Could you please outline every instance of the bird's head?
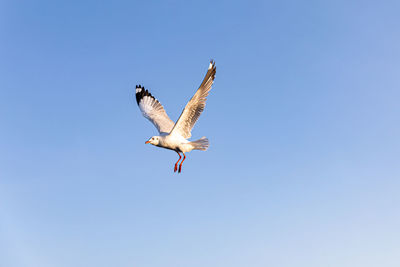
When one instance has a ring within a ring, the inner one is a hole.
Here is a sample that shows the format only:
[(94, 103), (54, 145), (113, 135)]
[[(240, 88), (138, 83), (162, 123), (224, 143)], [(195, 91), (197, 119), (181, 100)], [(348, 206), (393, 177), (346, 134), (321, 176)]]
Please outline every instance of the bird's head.
[(159, 144), (159, 136), (155, 136), (151, 137), (147, 142), (146, 140), (145, 144), (149, 144), (149, 143), (156, 146)]

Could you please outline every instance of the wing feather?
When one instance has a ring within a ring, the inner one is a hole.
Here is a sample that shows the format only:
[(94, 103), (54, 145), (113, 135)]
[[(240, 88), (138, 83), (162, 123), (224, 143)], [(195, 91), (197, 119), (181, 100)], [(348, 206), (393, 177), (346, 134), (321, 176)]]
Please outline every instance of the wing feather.
[(160, 102), (152, 96), (150, 92), (140, 85), (136, 85), (136, 100), (139, 107), (144, 117), (151, 121), (160, 133), (169, 133), (172, 129), (174, 127), (174, 123), (168, 116)]
[(205, 107), (206, 102), (208, 94), (212, 87), (213, 82), (215, 78), (216, 70), (215, 62), (211, 61), (207, 72), (203, 81), (198, 89), (194, 95), (190, 100), (185, 107), (176, 123), (171, 132), (171, 134), (178, 134), (182, 136), (187, 139), (191, 137), (191, 131)]

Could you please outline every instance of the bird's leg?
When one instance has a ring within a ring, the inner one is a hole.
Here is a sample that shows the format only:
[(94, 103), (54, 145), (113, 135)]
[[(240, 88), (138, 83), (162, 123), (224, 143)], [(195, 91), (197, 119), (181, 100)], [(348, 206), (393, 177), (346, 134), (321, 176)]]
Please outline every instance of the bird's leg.
[(182, 172), (181, 171), (182, 164), (186, 158), (185, 154), (182, 152), (182, 153), (184, 157), (179, 166), (179, 170), (178, 173)]
[(178, 168), (178, 166), (177, 165), (181, 158), (181, 154), (180, 156), (179, 152), (177, 152), (179, 156), (179, 158), (177, 162), (175, 163), (174, 172), (176, 172)]

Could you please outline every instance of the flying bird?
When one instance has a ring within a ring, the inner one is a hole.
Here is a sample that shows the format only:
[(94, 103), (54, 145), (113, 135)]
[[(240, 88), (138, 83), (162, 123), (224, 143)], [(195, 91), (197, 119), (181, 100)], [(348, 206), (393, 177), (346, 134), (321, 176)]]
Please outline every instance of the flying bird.
[[(153, 136), (147, 141), (145, 143), (172, 150), (179, 154), (179, 158), (174, 167), (174, 172), (178, 171), (179, 174), (182, 168), (182, 164), (186, 158), (185, 153), (195, 150), (200, 150), (204, 151), (208, 149), (209, 145), (209, 141), (205, 136), (195, 141), (186, 140), (191, 137), (191, 131), (205, 107), (206, 100), (212, 86), (215, 77), (216, 69), (215, 62), (211, 60), (208, 70), (200, 86), (194, 95), (186, 105), (175, 124), (168, 116), (162, 105), (150, 92), (140, 85), (136, 85), (136, 101), (144, 117), (154, 124), (160, 135)], [(178, 164), (181, 159), (182, 160), (178, 169)], [(183, 160), (181, 154), (181, 152), (183, 156)]]

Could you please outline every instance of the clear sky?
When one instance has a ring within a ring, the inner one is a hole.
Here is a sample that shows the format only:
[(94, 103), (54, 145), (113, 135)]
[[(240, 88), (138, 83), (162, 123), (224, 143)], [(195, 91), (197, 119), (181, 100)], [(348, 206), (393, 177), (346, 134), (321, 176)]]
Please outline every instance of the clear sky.
[[(3, 1), (0, 5), (0, 267), (85, 267), (89, 266), (188, 267), (290, 266), (311, 267), (331, 266), (350, 267), (400, 266), (400, 30), (399, 1), (165, 1)], [(217, 75), (206, 108), (192, 132), (194, 140), (206, 135), (211, 142), (208, 152), (196, 151), (189, 153), (180, 176), (172, 171), (177, 154), (143, 143), (157, 131), (141, 114), (134, 99), (134, 87), (139, 83), (148, 88), (163, 104), (171, 118), (175, 120), (202, 80), (212, 57), (216, 61)]]

